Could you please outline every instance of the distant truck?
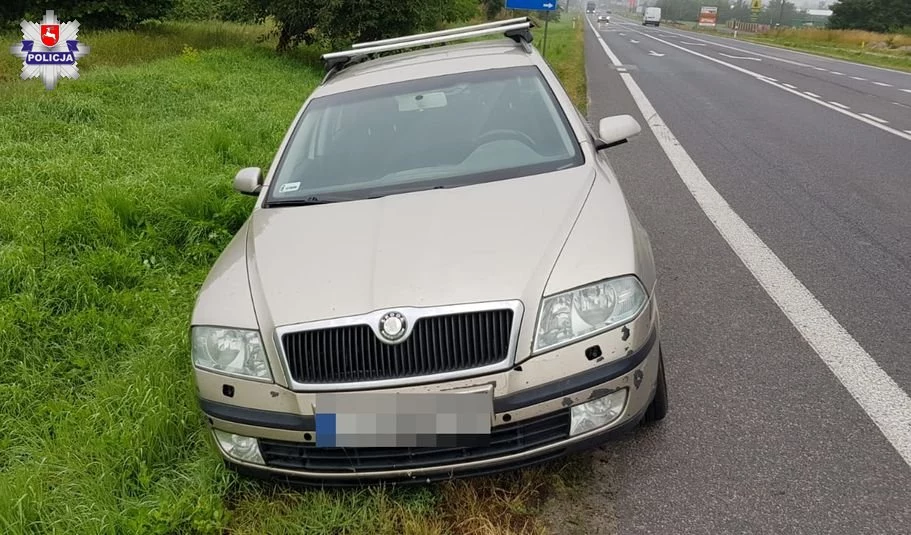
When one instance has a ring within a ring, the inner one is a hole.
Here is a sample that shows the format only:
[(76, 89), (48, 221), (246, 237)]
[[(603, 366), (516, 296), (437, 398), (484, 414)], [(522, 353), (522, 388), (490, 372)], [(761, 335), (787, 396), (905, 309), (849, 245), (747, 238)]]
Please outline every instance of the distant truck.
[(588, 2), (586, 6), (586, 13), (592, 14), (595, 13), (597, 5), (596, 2)]
[(653, 25), (657, 27), (660, 25), (661, 15), (661, 8), (657, 7), (646, 7), (643, 21), (643, 25)]

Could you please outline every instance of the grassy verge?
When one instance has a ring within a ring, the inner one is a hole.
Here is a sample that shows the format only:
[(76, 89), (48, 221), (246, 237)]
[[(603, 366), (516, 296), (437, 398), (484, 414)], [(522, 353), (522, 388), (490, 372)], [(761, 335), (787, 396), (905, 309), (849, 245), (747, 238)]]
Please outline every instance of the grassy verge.
[[(560, 79), (567, 92), (581, 112), (586, 114), (587, 98), (584, 51), (584, 20), (580, 16), (574, 21), (566, 15), (562, 21), (549, 24), (547, 44), (545, 57)], [(536, 45), (540, 50), (543, 46), (544, 31), (543, 26), (534, 30)]]
[[(911, 36), (900, 34), (883, 34), (854, 30), (832, 30), (816, 28), (785, 28), (760, 34), (740, 32), (737, 39), (788, 49), (806, 52), (826, 57), (841, 59), (863, 64), (889, 68), (911, 72)], [(701, 28), (695, 23), (686, 23), (673, 26), (680, 29), (729, 37), (733, 37), (729, 31), (716, 29)]]
[[(270, 28), (264, 25), (245, 25), (214, 21), (206, 24), (171, 22), (145, 25), (142, 29), (135, 31), (102, 31), (80, 30), (79, 39), (91, 48), (90, 53), (78, 61), (81, 72), (89, 72), (98, 67), (131, 65), (179, 55), (185, 50), (205, 50), (215, 48), (230, 48), (243, 47), (259, 42), (270, 45), (275, 45), (270, 38)], [(4, 45), (4, 53), (0, 55), (0, 83), (19, 78), (23, 62), (8, 52), (8, 45), (13, 45), (22, 39), (21, 33), (7, 32), (0, 35)]]
[(891, 68), (911, 72), (911, 36), (898, 34), (882, 34), (852, 30), (831, 30), (810, 28), (800, 29), (787, 28), (766, 33), (743, 36), (749, 41), (792, 49), (869, 65)]
[[(323, 73), (310, 64), (315, 50), (281, 58), (255, 42), (267, 33), (263, 27), (169, 25), (140, 32), (85, 33), (84, 39), (92, 48), (79, 81), (63, 80), (55, 91), (46, 91), (39, 80), (19, 81), (17, 63), (0, 65), (0, 220), (0, 496), (0, 533), (173, 533), (456, 534), (528, 534), (545, 532), (537, 506), (581, 475), (571, 462), (496, 477), (394, 491), (294, 492), (238, 478), (225, 470), (214, 452), (197, 409), (188, 358), (187, 323), (195, 293), (213, 261), (245, 219), (253, 201), (232, 192), (229, 179), (238, 168), (249, 165), (267, 166), (290, 120)], [(579, 30), (552, 25), (547, 55), (579, 102), (584, 104), (584, 79)], [(148, 39), (149, 31), (161, 32), (162, 40)]]

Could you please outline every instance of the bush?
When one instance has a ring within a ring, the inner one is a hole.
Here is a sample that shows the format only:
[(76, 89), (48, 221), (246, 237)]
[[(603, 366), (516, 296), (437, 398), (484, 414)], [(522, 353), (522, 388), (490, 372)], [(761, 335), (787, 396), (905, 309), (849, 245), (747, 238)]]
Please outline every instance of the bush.
[(99, 29), (104, 28), (129, 28), (134, 27), (144, 20), (161, 18), (167, 15), (173, 4), (173, 0), (38, 0), (30, 3), (23, 16), (29, 20), (38, 20), (43, 17), (45, 10), (53, 10), (60, 21), (78, 20), (83, 28)]
[(252, 0), (258, 18), (275, 17), (279, 32), (278, 49), (283, 50), (294, 47), (301, 43), (309, 44), (320, 41), (334, 47), (353, 40), (368, 41), (400, 36), (436, 28), (445, 21), (452, 22), (459, 18), (472, 15), (474, 11), (467, 8), (470, 2), (463, 0), (443, 2), (439, 0), (373, 0), (369, 2), (357, 0)]
[(904, 27), (911, 25), (911, 0), (841, 0), (831, 8), (833, 13), (828, 22), (828, 27), (834, 29), (849, 29), (864, 30), (876, 32), (898, 32)]
[(188, 21), (213, 20), (222, 20), (236, 22), (253, 22), (256, 17), (255, 5), (248, 0), (174, 0), (174, 5), (169, 15), (170, 19)]

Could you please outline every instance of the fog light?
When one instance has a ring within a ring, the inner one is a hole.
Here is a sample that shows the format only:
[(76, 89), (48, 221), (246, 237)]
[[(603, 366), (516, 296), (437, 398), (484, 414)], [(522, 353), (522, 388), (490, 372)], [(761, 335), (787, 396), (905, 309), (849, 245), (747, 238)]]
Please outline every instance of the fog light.
[(222, 450), (229, 456), (238, 460), (258, 464), (265, 464), (258, 447), (258, 443), (255, 438), (238, 435), (215, 429), (214, 435)]
[(571, 422), (570, 437), (575, 435), (610, 424), (620, 416), (624, 408), (627, 396), (627, 389), (624, 388), (603, 397), (571, 407)]

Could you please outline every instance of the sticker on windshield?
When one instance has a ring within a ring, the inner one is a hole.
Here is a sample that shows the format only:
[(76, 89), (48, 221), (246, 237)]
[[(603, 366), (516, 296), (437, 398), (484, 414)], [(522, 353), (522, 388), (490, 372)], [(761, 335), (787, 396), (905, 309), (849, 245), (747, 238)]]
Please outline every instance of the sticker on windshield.
[(292, 182), (281, 185), (279, 192), (282, 193), (298, 191), (300, 187), (300, 182)]

